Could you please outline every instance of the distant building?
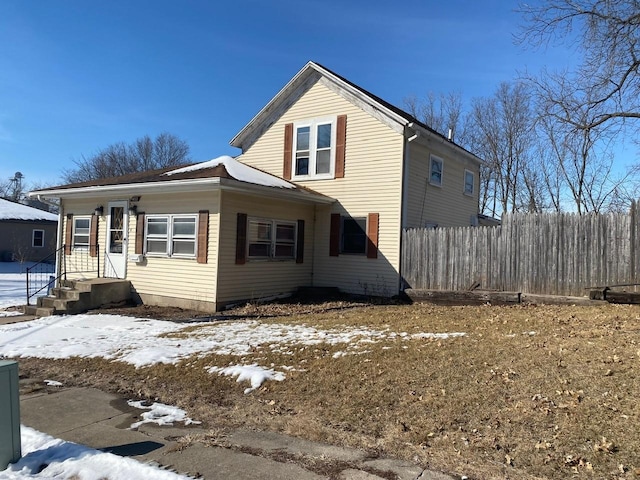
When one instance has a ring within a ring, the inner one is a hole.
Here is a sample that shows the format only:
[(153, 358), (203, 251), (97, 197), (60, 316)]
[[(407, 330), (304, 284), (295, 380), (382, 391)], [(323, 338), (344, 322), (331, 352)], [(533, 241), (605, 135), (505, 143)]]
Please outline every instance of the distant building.
[[(11, 261), (39, 261), (55, 252), (58, 219), (57, 215), (8, 200), (0, 199), (0, 261), (6, 262)], [(52, 258), (52, 262), (56, 259)]]

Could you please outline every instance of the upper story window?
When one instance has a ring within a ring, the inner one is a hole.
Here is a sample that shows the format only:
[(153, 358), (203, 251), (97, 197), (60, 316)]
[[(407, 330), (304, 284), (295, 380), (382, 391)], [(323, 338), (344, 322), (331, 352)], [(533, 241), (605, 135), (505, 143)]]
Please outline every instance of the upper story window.
[(40, 248), (44, 247), (44, 237), (45, 231), (40, 229), (34, 229), (32, 232), (32, 247), (36, 248)]
[(331, 117), (301, 122), (294, 124), (292, 165), (293, 179), (301, 180), (310, 179), (329, 179), (334, 178), (335, 174), (336, 128), (336, 117)]
[(73, 219), (73, 238), (72, 243), (73, 249), (88, 249), (90, 244), (90, 228), (91, 216), (74, 216)]
[(435, 155), (431, 155), (430, 160), (430, 173), (429, 180), (430, 184), (437, 186), (442, 186), (443, 170), (443, 160)]
[(471, 196), (474, 194), (475, 176), (473, 172), (465, 169), (464, 174), (464, 194), (467, 195)]
[(145, 238), (146, 254), (150, 255), (192, 258), (196, 256), (197, 224), (197, 215), (147, 215), (145, 219), (146, 226), (145, 230), (146, 234)]

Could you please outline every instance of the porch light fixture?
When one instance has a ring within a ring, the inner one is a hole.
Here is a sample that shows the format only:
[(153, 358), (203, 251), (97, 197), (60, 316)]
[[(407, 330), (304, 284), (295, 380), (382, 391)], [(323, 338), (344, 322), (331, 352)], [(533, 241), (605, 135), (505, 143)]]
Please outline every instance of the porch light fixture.
[(137, 205), (135, 205), (131, 204), (130, 206), (129, 204), (129, 214), (133, 216), (137, 215)]
[(133, 196), (130, 198), (130, 202), (137, 202), (139, 201), (141, 197), (139, 196)]
[(100, 205), (95, 208), (94, 213), (95, 216), (102, 216), (104, 211), (104, 207), (101, 205)]

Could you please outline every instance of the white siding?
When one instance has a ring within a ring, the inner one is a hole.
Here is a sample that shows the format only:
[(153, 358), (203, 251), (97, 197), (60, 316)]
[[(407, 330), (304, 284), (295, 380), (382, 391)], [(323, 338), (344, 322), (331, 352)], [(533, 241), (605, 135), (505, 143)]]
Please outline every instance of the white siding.
[[(345, 114), (347, 118), (345, 176), (341, 179), (306, 181), (300, 184), (338, 200), (330, 207), (317, 207), (313, 286), (335, 286), (352, 293), (379, 295), (395, 295), (398, 289), (399, 254), (403, 137), (381, 122), (329, 89), (318, 81), (272, 125), (241, 157), (241, 161), (279, 176), (283, 175), (284, 124), (314, 118)], [(329, 256), (329, 229), (331, 212), (354, 217), (366, 217), (368, 213), (379, 213), (379, 250), (377, 259), (351, 255)]]
[[(311, 285), (312, 279), (313, 226), (314, 206), (310, 204), (289, 202), (223, 191), (222, 195), (221, 208), (219, 267), (218, 303), (223, 304), (243, 300), (254, 300), (294, 292), (298, 287)], [(236, 264), (237, 213), (244, 213), (251, 217), (256, 217), (290, 221), (305, 220), (304, 263), (298, 263), (294, 260), (247, 260), (245, 264)]]

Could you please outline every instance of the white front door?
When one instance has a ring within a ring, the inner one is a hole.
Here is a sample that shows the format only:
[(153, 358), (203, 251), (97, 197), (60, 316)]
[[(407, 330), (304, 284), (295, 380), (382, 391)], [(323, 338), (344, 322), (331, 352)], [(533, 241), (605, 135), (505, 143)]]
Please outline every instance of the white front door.
[(104, 266), (104, 277), (119, 278), (125, 278), (126, 274), (127, 250), (128, 224), (128, 205), (127, 201), (116, 201), (108, 203), (107, 226), (107, 233)]

